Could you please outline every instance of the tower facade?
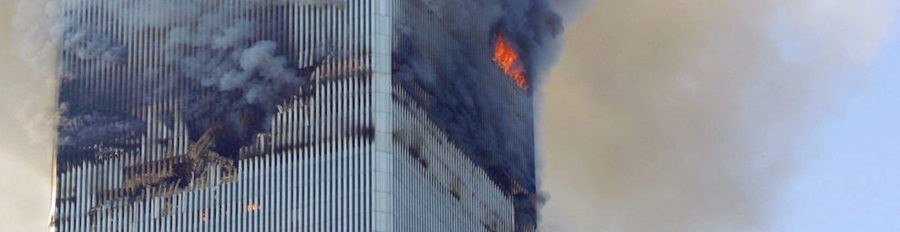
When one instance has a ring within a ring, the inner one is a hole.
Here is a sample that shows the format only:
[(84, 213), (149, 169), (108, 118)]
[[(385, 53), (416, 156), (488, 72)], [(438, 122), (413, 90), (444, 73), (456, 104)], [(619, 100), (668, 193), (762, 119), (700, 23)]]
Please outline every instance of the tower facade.
[[(531, 98), (526, 84), (516, 80), (494, 56), (502, 29), (495, 25), (473, 30), (472, 41), (453, 41), (455, 29), (440, 29), (444, 18), (426, 6), (429, 1), (405, 0), (194, 0), (190, 1), (59, 0), (61, 37), (59, 61), (61, 118), (55, 168), (56, 201), (53, 227), (62, 231), (532, 231), (534, 206), (533, 125)], [(480, 63), (482, 82), (459, 85), (449, 79), (452, 75), (475, 76), (445, 62)], [(477, 40), (471, 49), (459, 46)], [(449, 46), (460, 52), (443, 54)], [(493, 108), (481, 105), (502, 102)]]

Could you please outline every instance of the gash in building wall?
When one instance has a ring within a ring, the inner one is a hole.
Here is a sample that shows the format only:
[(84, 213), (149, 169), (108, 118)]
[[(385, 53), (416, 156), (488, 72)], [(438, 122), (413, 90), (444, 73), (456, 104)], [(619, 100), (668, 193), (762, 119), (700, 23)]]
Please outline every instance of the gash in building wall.
[[(432, 1), (331, 0), (259, 1), (240, 0), (146, 1), (114, 0), (62, 0), (58, 2), (61, 39), (59, 63), (61, 120), (57, 150), (55, 228), (61, 231), (487, 231), (534, 230), (535, 197), (533, 124), (530, 82), (509, 70), (528, 70), (529, 44), (511, 22), (515, 17), (477, 15), (486, 21), (470, 30), (466, 40), (458, 39), (467, 31), (449, 24), (458, 17), (445, 15), (450, 9), (469, 10), (471, 1), (456, 1), (435, 9)], [(483, 3), (503, 11), (505, 2)]]

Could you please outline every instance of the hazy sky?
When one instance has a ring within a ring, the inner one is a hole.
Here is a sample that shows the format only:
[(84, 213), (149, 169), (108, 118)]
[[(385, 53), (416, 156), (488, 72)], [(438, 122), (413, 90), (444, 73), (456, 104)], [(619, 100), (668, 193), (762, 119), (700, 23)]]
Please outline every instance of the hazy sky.
[[(866, 83), (862, 87), (834, 102), (836, 108), (826, 116), (804, 151), (810, 155), (796, 173), (774, 204), (787, 206), (775, 214), (775, 226), (781, 231), (900, 231), (900, 146), (900, 84), (900, 38), (894, 37), (869, 69), (858, 73)], [(892, 31), (900, 31), (899, 25), (892, 25)]]
[(900, 210), (898, 127), (898, 100), (897, 53), (896, 0), (867, 0), (731, 1), (709, 0), (673, 1), (645, 0), (626, 1), (600, 0), (567, 8), (582, 13), (567, 27), (561, 61), (551, 74), (544, 89), (542, 132), (543, 146), (543, 186), (550, 198), (543, 210), (545, 231), (898, 231)]
[[(703, 0), (674, 1), (662, 0), (601, 0), (584, 2), (557, 0), (570, 20), (559, 64), (549, 73), (540, 102), (541, 178), (543, 191), (548, 195), (541, 228), (549, 231), (900, 231), (900, 145), (900, 76), (900, 45), (897, 4), (892, 0), (796, 0), (792, 1), (758, 0), (737, 1)], [(15, 0), (0, 0), (0, 50), (0, 172), (5, 178), (0, 179), (0, 231), (36, 231), (46, 228), (49, 202), (50, 144), (52, 93), (46, 72), (30, 71), (16, 53), (24, 47), (12, 29)]]

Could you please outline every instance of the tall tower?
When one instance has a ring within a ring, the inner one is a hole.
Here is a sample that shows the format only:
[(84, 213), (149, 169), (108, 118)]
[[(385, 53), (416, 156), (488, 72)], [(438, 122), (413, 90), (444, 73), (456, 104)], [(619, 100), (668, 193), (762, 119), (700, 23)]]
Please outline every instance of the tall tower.
[(61, 118), (55, 168), (56, 197), (53, 227), (60, 231), (531, 231), (535, 227), (534, 136), (531, 96), (526, 73), (527, 60), (520, 57), (514, 33), (499, 16), (468, 29), (447, 24), (461, 18), (441, 13), (466, 6), (447, 5), (441, 10), (431, 8), (432, 0), (179, 0), (60, 0), (61, 51), (59, 58)]

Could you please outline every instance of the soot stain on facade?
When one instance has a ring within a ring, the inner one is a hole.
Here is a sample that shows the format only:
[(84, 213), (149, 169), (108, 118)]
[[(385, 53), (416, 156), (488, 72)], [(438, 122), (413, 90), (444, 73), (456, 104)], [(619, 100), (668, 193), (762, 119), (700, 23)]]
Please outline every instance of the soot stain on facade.
[[(101, 183), (96, 186), (118, 186), (97, 192), (101, 203), (126, 196), (131, 202), (172, 190), (186, 191), (211, 184), (207, 168), (215, 167), (217, 178), (233, 178), (241, 164), (275, 155), (358, 139), (363, 143), (380, 144), (379, 130), (386, 130), (393, 139), (410, 142), (398, 151), (410, 155), (425, 171), (435, 166), (418, 134), (403, 134), (380, 125), (387, 119), (377, 113), (391, 104), (413, 111), (422, 110), (446, 138), (440, 136), (466, 156), (514, 201), (517, 225), (536, 224), (537, 191), (534, 169), (534, 144), (533, 91), (538, 90), (540, 68), (547, 66), (542, 58), (551, 53), (561, 28), (560, 20), (545, 0), (390, 1), (388, 12), (370, 15), (387, 2), (355, 0), (311, 4), (286, 1), (189, 1), (174, 3), (160, 0), (101, 2), (60, 0), (60, 27), (63, 31), (60, 58), (60, 101), (61, 117), (57, 155), (57, 173), (72, 173), (126, 163), (120, 183)], [(523, 72), (510, 72), (508, 64), (496, 61), (499, 39)], [(393, 101), (383, 102), (376, 97), (384, 89)], [(327, 147), (325, 153), (340, 153), (343, 148)], [(328, 109), (321, 108), (322, 101), (337, 104)], [(306, 120), (336, 116), (328, 122)], [(457, 182), (450, 192), (459, 200)], [(75, 196), (67, 195), (59, 200), (73, 202)]]

